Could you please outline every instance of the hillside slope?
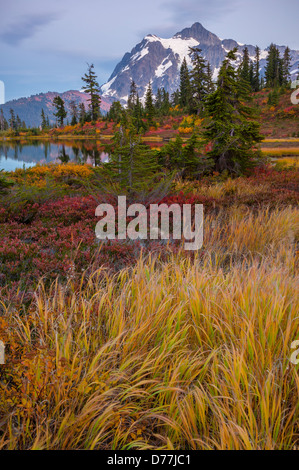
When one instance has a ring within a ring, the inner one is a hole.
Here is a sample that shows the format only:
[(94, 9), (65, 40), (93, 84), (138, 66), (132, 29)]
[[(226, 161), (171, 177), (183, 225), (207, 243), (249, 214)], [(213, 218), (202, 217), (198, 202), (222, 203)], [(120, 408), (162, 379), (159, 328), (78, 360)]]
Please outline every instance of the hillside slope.
[[(15, 115), (19, 115), (21, 121), (25, 121), (26, 125), (31, 127), (34, 126), (39, 126), (41, 123), (41, 113), (43, 109), (51, 124), (55, 123), (56, 119), (53, 113), (55, 112), (55, 108), (52, 103), (55, 96), (59, 95), (65, 102), (65, 107), (68, 113), (67, 119), (71, 120), (70, 102), (75, 101), (77, 105), (84, 103), (86, 110), (88, 106), (89, 95), (76, 90), (70, 90), (62, 93), (52, 92), (42, 93), (28, 97), (10, 101), (0, 106), (4, 113), (5, 118), (8, 120), (10, 116), (10, 109), (14, 110)], [(108, 98), (102, 98), (101, 110), (104, 114), (109, 110), (112, 100)]]

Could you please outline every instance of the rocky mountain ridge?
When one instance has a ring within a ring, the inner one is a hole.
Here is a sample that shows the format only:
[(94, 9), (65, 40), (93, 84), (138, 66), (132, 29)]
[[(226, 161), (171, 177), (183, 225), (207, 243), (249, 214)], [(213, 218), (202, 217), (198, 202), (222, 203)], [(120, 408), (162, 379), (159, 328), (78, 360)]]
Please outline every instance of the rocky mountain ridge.
[[(179, 87), (179, 72), (184, 56), (190, 66), (189, 47), (199, 47), (204, 57), (211, 65), (213, 72), (213, 78), (216, 79), (220, 67), (228, 51), (238, 46), (238, 56), (237, 65), (241, 60), (245, 46), (247, 46), (252, 60), (255, 54), (255, 46), (242, 44), (232, 39), (220, 39), (216, 34), (209, 32), (198, 22), (193, 24), (190, 28), (186, 28), (175, 34), (172, 38), (164, 39), (152, 34), (145, 36), (141, 42), (134, 47), (130, 53), (126, 53), (114, 70), (108, 81), (102, 87), (103, 98), (111, 98), (119, 100), (124, 104), (127, 100), (129, 93), (131, 81), (134, 80), (138, 89), (139, 96), (143, 97), (149, 82), (151, 81), (154, 94), (158, 88), (163, 87), (171, 94)], [(292, 71), (294, 75), (299, 68), (299, 51), (291, 51), (292, 59)], [(264, 72), (268, 50), (261, 50), (261, 75)], [(282, 54), (287, 46), (279, 46), (280, 53)]]

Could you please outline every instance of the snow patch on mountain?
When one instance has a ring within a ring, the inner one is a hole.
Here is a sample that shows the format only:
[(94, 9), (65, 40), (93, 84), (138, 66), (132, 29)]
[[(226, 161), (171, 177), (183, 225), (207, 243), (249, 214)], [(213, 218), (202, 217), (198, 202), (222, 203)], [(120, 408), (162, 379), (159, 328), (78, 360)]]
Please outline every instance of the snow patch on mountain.
[(155, 76), (158, 77), (162, 77), (166, 70), (173, 65), (171, 61), (169, 59), (165, 64), (165, 59), (158, 67), (155, 72)]
[(149, 49), (147, 48), (145, 48), (135, 54), (131, 57), (131, 61), (133, 61), (133, 62), (141, 59), (146, 55), (149, 53)]
[(102, 94), (106, 96), (107, 95), (113, 96), (113, 94), (110, 89), (110, 88), (115, 81), (117, 77), (115, 75), (115, 77), (106, 83), (107, 84), (102, 85), (101, 90), (102, 90)]
[(153, 35), (149, 35), (143, 38), (149, 42), (160, 42), (166, 50), (171, 49), (176, 56), (176, 53), (179, 57), (179, 63), (181, 64), (186, 56), (187, 65), (191, 65), (191, 61), (189, 57), (189, 47), (196, 47), (201, 43), (193, 38), (183, 39), (178, 35), (169, 39), (161, 38), (157, 36)]
[[(151, 80), (153, 93), (157, 93), (158, 88), (163, 87), (171, 94), (178, 89), (180, 80), (180, 68), (185, 57), (189, 68), (191, 67), (190, 48), (199, 47), (202, 51), (202, 55), (210, 64), (213, 75), (213, 80), (216, 82), (221, 65), (228, 52), (238, 46), (237, 57), (234, 66), (238, 66), (242, 60), (244, 48), (248, 47), (250, 59), (255, 60), (255, 45), (245, 45), (232, 39), (221, 39), (207, 30), (199, 23), (194, 23), (190, 28), (186, 28), (176, 34), (171, 38), (162, 38), (155, 35), (149, 34), (129, 52), (125, 54), (120, 62), (115, 68), (107, 83), (102, 86), (102, 95), (124, 101), (130, 92), (131, 81), (134, 80), (140, 98), (145, 95), (148, 84)], [(264, 74), (268, 50), (260, 50), (260, 73)], [(298, 70), (299, 51), (292, 50), (292, 70)], [(281, 56), (285, 50), (285, 46), (279, 46)]]
[(178, 37), (167, 39), (159, 38), (159, 40), (165, 49), (172, 49), (173, 52), (179, 56), (179, 64), (181, 65), (184, 59), (185, 58), (186, 58), (187, 64), (191, 66), (191, 60), (189, 56), (189, 48), (192, 47), (196, 47), (200, 44), (197, 40), (192, 38), (188, 39), (183, 39), (179, 37)]

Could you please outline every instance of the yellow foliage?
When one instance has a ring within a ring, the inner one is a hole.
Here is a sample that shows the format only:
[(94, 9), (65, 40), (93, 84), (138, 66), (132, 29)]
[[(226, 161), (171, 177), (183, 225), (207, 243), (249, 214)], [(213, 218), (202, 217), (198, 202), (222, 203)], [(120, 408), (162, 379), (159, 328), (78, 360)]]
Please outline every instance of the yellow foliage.
[(178, 130), (180, 134), (189, 134), (193, 132), (193, 127), (179, 127)]
[(58, 164), (54, 163), (47, 165), (37, 165), (31, 168), (24, 170), (19, 168), (11, 173), (11, 177), (14, 181), (19, 182), (23, 181), (25, 177), (27, 184), (34, 183), (34, 185), (42, 187), (46, 184), (45, 180), (48, 176), (55, 179), (59, 179), (65, 176), (75, 176), (83, 178), (89, 178), (93, 173), (92, 167), (86, 164), (82, 165), (71, 162), (70, 163)]

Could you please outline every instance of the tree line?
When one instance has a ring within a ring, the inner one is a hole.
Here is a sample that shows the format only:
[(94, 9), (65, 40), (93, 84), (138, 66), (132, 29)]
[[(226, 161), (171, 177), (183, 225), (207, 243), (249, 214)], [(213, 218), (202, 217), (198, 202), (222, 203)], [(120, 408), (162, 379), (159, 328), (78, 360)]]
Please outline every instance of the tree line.
[[(256, 145), (262, 141), (263, 137), (260, 133), (260, 125), (255, 119), (255, 109), (244, 100), (250, 93), (249, 85), (244, 78), (240, 79), (240, 74), (234, 65), (237, 58), (237, 47), (228, 53), (220, 68), (216, 84), (210, 82), (209, 77), (204, 71), (204, 62), (198, 49), (191, 49), (192, 59), (196, 63), (197, 69), (192, 75), (189, 87), (195, 91), (189, 95), (194, 114), (204, 116), (204, 123), (200, 133), (195, 130), (193, 134), (186, 142), (179, 136), (174, 140), (163, 146), (159, 151), (151, 150), (141, 142), (141, 134), (138, 128), (138, 121), (141, 108), (139, 98), (134, 84), (132, 83), (127, 109), (119, 108), (119, 127), (110, 150), (110, 163), (104, 165), (104, 170), (112, 180), (117, 182), (122, 189), (133, 188), (135, 180), (135, 188), (147, 183), (150, 188), (150, 182), (159, 170), (170, 174), (174, 172), (184, 178), (197, 179), (212, 171), (225, 172), (234, 175), (244, 174), (261, 161), (261, 154)], [(150, 95), (150, 85), (146, 94), (144, 112), (148, 113), (154, 110), (155, 104)], [(183, 87), (181, 82), (179, 98), (183, 99), (182, 91)]]
[[(179, 106), (185, 112), (191, 114), (203, 114), (205, 107), (205, 101), (208, 96), (215, 91), (215, 84), (210, 64), (203, 58), (201, 48), (190, 48), (189, 55), (192, 67), (188, 67), (186, 57), (183, 61), (180, 70), (180, 82), (179, 87), (171, 96), (163, 87), (159, 88), (154, 96), (151, 82), (149, 82), (145, 95), (143, 104), (138, 94), (138, 88), (136, 83), (132, 80), (127, 105), (127, 110), (135, 119), (135, 124), (138, 130), (145, 130), (153, 124), (155, 116), (168, 116), (171, 107)], [(238, 80), (240, 84), (240, 88), (247, 89), (247, 98), (250, 92), (256, 92), (264, 88), (271, 88), (268, 105), (277, 105), (280, 93), (290, 86), (291, 51), (288, 46), (281, 57), (278, 46), (272, 43), (269, 47), (264, 77), (260, 75), (261, 49), (256, 45), (254, 59), (250, 57), (248, 48), (244, 47), (242, 61), (236, 71)], [(82, 78), (84, 92), (90, 95), (88, 109), (85, 109), (84, 103), (77, 104), (73, 99), (69, 104), (70, 108), (70, 125), (81, 123), (95, 121), (101, 117), (100, 107), (101, 103), (100, 88), (93, 64), (88, 65), (88, 69)], [(0, 131), (11, 129), (17, 131), (26, 128), (26, 124), (10, 108), (10, 118), (6, 120), (1, 109), (0, 116)], [(56, 126), (63, 127), (67, 114), (64, 100), (58, 94), (52, 102), (55, 109)], [(114, 101), (106, 117), (102, 115), (102, 119), (109, 119), (119, 123), (124, 109), (119, 101)], [(50, 128), (49, 118), (42, 108), (41, 117), (41, 126), (43, 130)]]
[[(153, 123), (154, 117), (169, 114), (170, 107), (178, 106), (186, 113), (200, 115), (204, 114), (206, 98), (215, 91), (216, 85), (213, 76), (211, 65), (203, 58), (201, 48), (189, 48), (191, 67), (188, 67), (185, 57), (180, 68), (180, 82), (179, 87), (170, 97), (163, 87), (158, 89), (154, 97), (150, 81), (147, 87), (143, 105), (138, 94), (136, 83), (132, 80), (126, 109), (136, 118), (138, 128), (146, 126), (141, 119), (146, 118), (149, 125)], [(244, 47), (242, 59), (236, 70), (236, 79), (238, 83), (239, 89), (243, 89), (243, 98), (249, 99), (250, 93), (259, 91), (264, 88), (274, 89), (270, 92), (269, 104), (274, 104), (276, 96), (290, 86), (291, 80), (290, 70), (291, 66), (291, 54), (288, 46), (281, 57), (277, 45), (270, 44), (264, 77), (260, 72), (261, 49), (256, 45), (254, 59), (250, 57), (248, 47)], [(108, 114), (109, 119), (117, 122), (121, 119), (122, 106), (117, 100), (112, 105)]]
[[(204, 111), (206, 98), (215, 91), (216, 84), (213, 80), (212, 66), (204, 59), (200, 48), (190, 48), (189, 55), (192, 67), (188, 67), (185, 57), (180, 68), (180, 86), (171, 96), (163, 87), (158, 88), (154, 97), (151, 80), (146, 89), (143, 104), (138, 93), (138, 87), (134, 80), (131, 81), (130, 90), (127, 103), (127, 110), (133, 117), (138, 131), (145, 130), (154, 123), (154, 118), (158, 116), (168, 116), (171, 107), (179, 106), (185, 113), (202, 115)], [(282, 57), (277, 46), (270, 44), (264, 76), (261, 76), (260, 71), (261, 49), (256, 45), (254, 60), (250, 57), (248, 47), (244, 47), (242, 59), (239, 66), (236, 70), (236, 74), (240, 89), (247, 90), (243, 97), (248, 99), (250, 92), (257, 92), (266, 87), (273, 89), (268, 102), (273, 105), (279, 95), (278, 87), (288, 87), (290, 83), (291, 56), (289, 47), (286, 48)], [(87, 72), (82, 79), (85, 85), (82, 89), (90, 95), (89, 106), (87, 111), (83, 103), (77, 105), (73, 100), (70, 104), (71, 110), (71, 125), (97, 120), (100, 116), (100, 89), (94, 69), (94, 65), (90, 64)], [(55, 114), (58, 126), (62, 126), (67, 115), (64, 102), (58, 95), (53, 102), (56, 109)], [(120, 122), (124, 108), (119, 101), (114, 101), (111, 106), (109, 111), (104, 119)], [(42, 128), (46, 127), (46, 122), (42, 118)]]
[(22, 121), (17, 113), (17, 116), (12, 108), (9, 109), (10, 116), (8, 120), (5, 119), (4, 114), (2, 108), (0, 111), (0, 131), (5, 131), (11, 129), (18, 131), (22, 129), (26, 129), (26, 125), (24, 120)]

